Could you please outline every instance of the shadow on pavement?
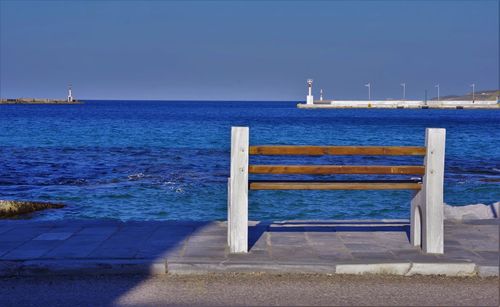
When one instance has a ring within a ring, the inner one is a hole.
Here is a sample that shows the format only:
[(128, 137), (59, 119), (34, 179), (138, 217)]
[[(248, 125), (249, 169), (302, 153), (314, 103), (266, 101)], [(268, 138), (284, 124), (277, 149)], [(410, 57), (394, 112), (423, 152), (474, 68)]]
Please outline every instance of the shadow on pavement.
[(384, 222), (379, 221), (375, 222), (356, 221), (348, 222), (340, 221), (330, 222), (310, 221), (299, 222), (296, 221), (292, 222), (278, 222), (274, 223), (270, 222), (260, 222), (254, 226), (249, 226), (249, 250), (252, 248), (265, 232), (316, 232), (330, 233), (341, 232), (405, 232), (408, 242), (410, 242), (410, 226), (408, 222), (401, 221), (391, 222), (390, 221)]

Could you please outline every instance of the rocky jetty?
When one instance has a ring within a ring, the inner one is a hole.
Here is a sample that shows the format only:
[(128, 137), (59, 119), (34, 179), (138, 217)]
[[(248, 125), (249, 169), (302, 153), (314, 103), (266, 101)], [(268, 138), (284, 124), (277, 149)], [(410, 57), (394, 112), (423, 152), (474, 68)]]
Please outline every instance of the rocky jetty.
[(24, 201), (0, 200), (0, 218), (13, 217), (18, 215), (25, 214), (41, 210), (48, 209), (62, 208), (66, 206), (62, 204), (40, 202)]

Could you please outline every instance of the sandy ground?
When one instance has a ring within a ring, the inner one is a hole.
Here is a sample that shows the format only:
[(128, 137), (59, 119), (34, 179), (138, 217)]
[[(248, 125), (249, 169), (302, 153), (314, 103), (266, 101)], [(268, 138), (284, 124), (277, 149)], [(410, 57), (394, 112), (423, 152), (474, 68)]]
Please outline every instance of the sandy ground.
[(92, 306), (115, 305), (123, 306), (194, 305), (375, 305), (448, 305), (464, 305), (499, 306), (499, 278), (455, 278), (420, 276), (407, 277), (377, 276), (338, 276), (316, 275), (216, 274), (193, 276), (160, 276), (156, 277), (136, 276), (73, 276), (0, 278), (0, 306)]

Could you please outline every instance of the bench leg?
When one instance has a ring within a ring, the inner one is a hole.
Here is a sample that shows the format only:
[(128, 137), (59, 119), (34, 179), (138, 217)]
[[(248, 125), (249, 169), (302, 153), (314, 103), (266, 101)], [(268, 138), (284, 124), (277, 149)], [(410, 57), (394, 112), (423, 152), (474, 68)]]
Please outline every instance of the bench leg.
[(231, 225), (231, 216), (230, 212), (231, 208), (231, 201), (230, 203), (231, 197), (231, 179), (232, 178), (228, 177), (227, 186), (227, 213), (228, 211), (227, 220), (227, 242), (228, 246), (230, 246), (232, 241), (231, 236), (231, 231), (230, 233)]
[(422, 188), (415, 196), (412, 201), (411, 214), (411, 240), (413, 245), (421, 245), (424, 252), (429, 253), (442, 254), (444, 251), (444, 233), (443, 210), (444, 159), (446, 129), (427, 128), (426, 131), (426, 154), (424, 162), (425, 166), (425, 173), (423, 179)]
[(422, 238), (421, 234), (422, 230), (422, 218), (421, 209), (422, 191), (417, 191), (414, 196), (411, 202), (411, 207), (410, 230), (410, 241), (412, 246), (421, 246), (421, 242)]
[(249, 131), (248, 127), (232, 127), (231, 134), (231, 163), (230, 176), (228, 184), (228, 243), (230, 253), (244, 253), (248, 252), (248, 172), (249, 150)]

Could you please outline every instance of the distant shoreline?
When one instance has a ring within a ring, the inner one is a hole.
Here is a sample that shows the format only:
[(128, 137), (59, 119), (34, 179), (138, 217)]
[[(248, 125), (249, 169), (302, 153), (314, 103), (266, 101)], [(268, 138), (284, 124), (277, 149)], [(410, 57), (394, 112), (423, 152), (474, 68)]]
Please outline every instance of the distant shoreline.
[(12, 99), (0, 99), (0, 104), (80, 104), (83, 102), (76, 100), (70, 101), (59, 99), (36, 98), (14, 98)]

